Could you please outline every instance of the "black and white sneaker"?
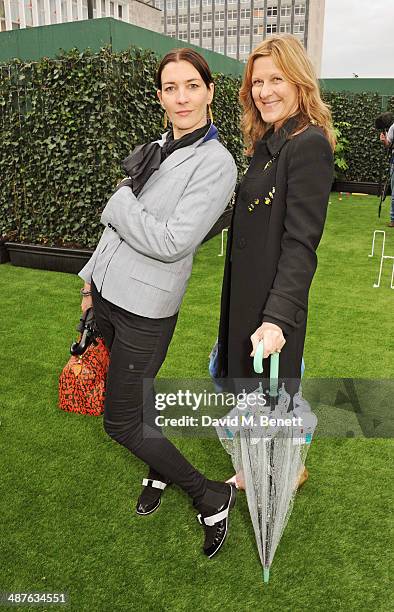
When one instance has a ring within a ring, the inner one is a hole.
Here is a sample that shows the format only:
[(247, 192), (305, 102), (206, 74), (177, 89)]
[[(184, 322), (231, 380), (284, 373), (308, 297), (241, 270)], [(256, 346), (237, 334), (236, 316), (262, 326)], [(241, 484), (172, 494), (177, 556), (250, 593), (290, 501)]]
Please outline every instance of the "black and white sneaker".
[[(224, 483), (216, 483), (221, 486), (222, 490), (212, 490), (209, 485), (202, 502), (198, 504), (198, 508), (202, 511), (197, 515), (197, 519), (204, 529), (205, 533), (205, 538), (203, 550), (206, 555), (211, 558), (218, 552), (224, 543), (227, 535), (229, 524), (229, 513), (235, 505), (237, 490), (233, 485)], [(211, 486), (217, 484), (213, 482)], [(226, 487), (224, 490), (223, 485)]]
[(137, 514), (142, 515), (147, 515), (152, 513), (160, 506), (161, 500), (161, 495), (163, 491), (172, 482), (164, 482), (159, 480), (144, 478), (141, 483), (145, 487), (140, 495), (137, 502), (136, 509)]

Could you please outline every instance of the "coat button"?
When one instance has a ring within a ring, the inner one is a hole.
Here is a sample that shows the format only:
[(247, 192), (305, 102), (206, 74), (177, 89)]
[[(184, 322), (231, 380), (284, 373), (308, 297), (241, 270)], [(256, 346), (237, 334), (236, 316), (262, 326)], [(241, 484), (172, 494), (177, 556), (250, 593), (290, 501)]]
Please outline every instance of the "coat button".
[(245, 248), (246, 244), (246, 239), (244, 237), (240, 237), (237, 241), (237, 245), (239, 249), (241, 249)]
[(305, 315), (303, 310), (298, 310), (295, 316), (295, 321), (298, 323), (300, 323), (304, 320), (305, 316)]

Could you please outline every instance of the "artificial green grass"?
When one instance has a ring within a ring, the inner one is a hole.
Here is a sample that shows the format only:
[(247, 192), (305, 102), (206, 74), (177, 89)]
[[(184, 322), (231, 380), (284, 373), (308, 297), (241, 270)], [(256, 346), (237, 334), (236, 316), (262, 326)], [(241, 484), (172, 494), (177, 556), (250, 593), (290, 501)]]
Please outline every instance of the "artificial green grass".
[[(71, 611), (160, 611), (219, 610), (243, 612), (250, 609), (280, 611), (387, 610), (392, 594), (389, 571), (392, 563), (392, 441), (381, 439), (315, 439), (308, 456), (309, 480), (297, 496), (294, 509), (274, 559), (269, 585), (264, 584), (244, 493), (239, 495), (231, 520), (230, 535), (222, 551), (210, 561), (201, 552), (203, 535), (188, 497), (175, 486), (166, 490), (161, 508), (150, 517), (138, 517), (133, 510), (146, 469), (142, 463), (107, 437), (102, 428), (102, 419), (65, 413), (57, 409), (57, 378), (68, 357), (68, 349), (79, 315), (78, 276), (18, 268), (7, 264), (0, 267), (2, 351), (0, 355), (1, 514), (2, 519), (0, 591), (68, 591)], [(371, 287), (377, 278), (379, 257), (369, 258), (373, 229), (384, 229), (384, 220), (376, 218), (376, 198), (351, 197), (340, 202), (333, 193), (325, 233), (319, 252), (319, 267), (312, 287), (305, 357), (308, 377), (351, 377), (390, 378), (392, 374), (393, 341), (391, 331), (393, 290), (389, 288), (392, 267), (386, 262), (380, 289)], [(161, 377), (205, 377), (209, 350), (216, 337), (223, 261), (219, 256), (219, 236), (201, 247)], [(210, 478), (225, 479), (232, 473), (230, 459), (215, 440), (177, 438), (173, 440), (195, 466)], [(394, 230), (388, 229), (386, 254), (394, 254)]]

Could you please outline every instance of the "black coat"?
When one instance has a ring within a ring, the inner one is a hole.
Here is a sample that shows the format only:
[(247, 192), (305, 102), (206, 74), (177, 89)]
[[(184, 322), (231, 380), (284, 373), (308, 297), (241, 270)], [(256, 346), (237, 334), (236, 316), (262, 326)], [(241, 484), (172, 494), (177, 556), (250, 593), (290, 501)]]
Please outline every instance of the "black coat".
[[(221, 375), (233, 378), (260, 377), (254, 373), (250, 335), (265, 321), (277, 324), (283, 331), (287, 343), (280, 353), (280, 378), (299, 378), (306, 331), (309, 289), (317, 266), (316, 250), (322, 235), (333, 177), (333, 155), (331, 147), (321, 128), (311, 125), (301, 133), (289, 139), (289, 133), (296, 124), (297, 118), (290, 118), (276, 134), (271, 129), (258, 144), (248, 170), (240, 184), (228, 238), (222, 293), (218, 351), (219, 370)], [(264, 372), (269, 373), (269, 362), (264, 360)]]

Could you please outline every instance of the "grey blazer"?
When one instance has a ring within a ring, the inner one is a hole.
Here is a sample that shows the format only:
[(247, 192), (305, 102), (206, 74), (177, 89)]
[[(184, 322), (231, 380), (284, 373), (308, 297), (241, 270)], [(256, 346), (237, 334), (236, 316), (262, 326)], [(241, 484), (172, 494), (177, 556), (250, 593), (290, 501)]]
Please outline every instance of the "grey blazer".
[[(194, 252), (224, 210), (233, 193), (236, 182), (237, 170), (232, 156), (218, 140), (201, 138), (194, 144), (177, 150), (164, 160), (160, 167), (146, 182), (137, 199), (129, 186), (121, 187), (111, 196), (101, 215), (101, 221), (106, 227), (91, 258), (78, 275), (90, 284), (92, 279), (104, 298), (134, 314), (154, 318), (161, 318), (173, 315), (179, 310), (191, 273)], [(168, 134), (164, 134), (158, 142), (162, 147)]]

